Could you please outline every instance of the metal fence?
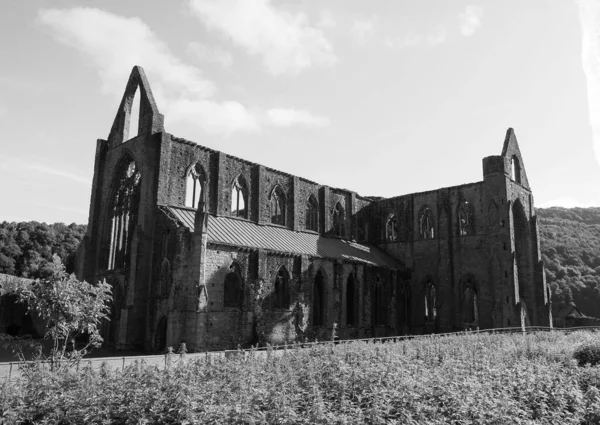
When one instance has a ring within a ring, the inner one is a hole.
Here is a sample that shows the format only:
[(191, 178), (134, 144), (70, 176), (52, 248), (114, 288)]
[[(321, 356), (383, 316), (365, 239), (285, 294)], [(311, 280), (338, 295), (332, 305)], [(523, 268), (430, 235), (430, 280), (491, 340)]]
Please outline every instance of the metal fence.
[[(315, 345), (332, 344), (336, 345), (360, 342), (373, 343), (391, 343), (413, 339), (424, 338), (441, 338), (459, 335), (492, 334), (549, 332), (571, 333), (578, 331), (600, 331), (600, 326), (593, 326), (566, 328), (555, 328), (535, 326), (526, 327), (501, 328), (437, 334), (396, 336), (356, 339), (303, 342), (281, 345), (272, 345), (247, 349), (216, 351), (209, 351), (198, 353), (168, 353), (159, 355), (86, 358), (75, 361), (63, 361), (67, 365), (75, 369), (88, 368), (98, 369), (103, 368), (119, 368), (123, 370), (128, 366), (137, 364), (143, 366), (154, 366), (158, 368), (177, 366), (191, 360), (203, 360), (209, 363), (218, 359), (242, 356), (247, 357), (253, 355), (263, 355), (268, 352), (276, 355), (283, 354), (286, 350), (302, 348), (308, 348)], [(12, 380), (20, 377), (23, 372), (34, 366), (50, 369), (53, 365), (51, 361), (17, 361), (0, 363), (0, 379)]]

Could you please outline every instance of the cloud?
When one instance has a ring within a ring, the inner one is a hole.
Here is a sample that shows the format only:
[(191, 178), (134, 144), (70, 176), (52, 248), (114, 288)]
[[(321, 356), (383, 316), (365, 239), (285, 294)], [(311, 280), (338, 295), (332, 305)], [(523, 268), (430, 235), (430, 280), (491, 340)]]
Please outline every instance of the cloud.
[[(60, 9), (40, 10), (38, 20), (59, 41), (78, 50), (89, 59), (96, 68), (104, 91), (117, 96), (121, 95), (133, 66), (137, 64), (144, 66), (148, 73), (155, 98), (161, 111), (169, 122), (184, 121), (198, 126), (208, 133), (227, 135), (239, 131), (259, 131), (262, 113), (233, 100), (218, 101), (214, 99), (217, 92), (217, 86), (204, 76), (199, 68), (185, 63), (173, 54), (165, 43), (157, 37), (140, 18), (127, 18), (94, 8)], [(217, 49), (195, 43), (188, 46), (198, 55), (203, 55), (208, 60), (214, 60), (229, 66), (233, 60)]]
[(329, 9), (325, 9), (320, 12), (320, 17), (318, 22), (317, 23), (317, 27), (326, 29), (333, 28), (337, 26), (337, 22)]
[(579, 8), (579, 13), (582, 31), (582, 65), (586, 78), (587, 83), (589, 118), (590, 124), (592, 128), (593, 146), (597, 163), (600, 165), (600, 3), (596, 0), (578, 0), (576, 2)]
[(276, 8), (267, 0), (189, 0), (189, 8), (196, 17), (200, 19), (209, 30), (219, 31), (237, 45), (245, 50), (247, 54), (261, 56), (265, 66), (272, 75), (296, 74), (315, 65), (332, 66), (336, 61), (332, 46), (321, 30), (308, 24), (306, 14), (293, 14)]
[(7, 170), (16, 170), (14, 171), (28, 170), (39, 173), (61, 177), (75, 182), (90, 185), (92, 181), (91, 178), (87, 177), (60, 169), (50, 167), (19, 158), (10, 157), (6, 157), (0, 158), (0, 169)]
[(378, 19), (375, 15), (368, 19), (356, 19), (354, 22), (351, 30), (353, 35), (357, 41), (359, 45), (364, 46), (367, 42), (374, 34), (378, 26)]
[(391, 48), (407, 48), (421, 46), (427, 46), (432, 47), (443, 43), (446, 41), (447, 35), (445, 30), (441, 30), (427, 34), (421, 34), (411, 33), (403, 37), (385, 37), (384, 45)]
[(466, 36), (470, 36), (474, 34), (477, 29), (481, 26), (481, 18), (483, 14), (483, 10), (481, 6), (470, 5), (466, 7), (465, 11), (459, 14), (460, 28), (462, 35)]
[(329, 118), (321, 116), (316, 116), (304, 110), (274, 108), (267, 111), (267, 116), (271, 123), (277, 126), (285, 127), (297, 124), (302, 124), (310, 126), (323, 127), (328, 126), (330, 122)]
[(232, 54), (225, 50), (221, 48), (217, 47), (210, 47), (204, 44), (196, 42), (189, 42), (187, 49), (188, 53), (193, 55), (202, 61), (218, 64), (225, 68), (229, 68), (233, 62), (233, 58)]

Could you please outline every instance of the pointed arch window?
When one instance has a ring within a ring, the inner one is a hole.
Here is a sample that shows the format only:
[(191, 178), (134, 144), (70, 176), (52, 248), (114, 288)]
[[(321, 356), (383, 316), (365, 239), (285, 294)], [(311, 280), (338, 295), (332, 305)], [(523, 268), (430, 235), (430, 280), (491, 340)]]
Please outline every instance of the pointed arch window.
[(131, 245), (133, 232), (137, 223), (141, 181), (141, 175), (137, 168), (135, 163), (130, 157), (121, 162), (116, 175), (114, 193), (109, 212), (110, 222), (109, 245), (107, 267), (108, 270), (124, 268), (129, 266), (130, 262)]
[(425, 284), (425, 322), (434, 322), (437, 315), (436, 306), (436, 291), (434, 283), (430, 281)]
[(357, 305), (356, 301), (357, 297), (356, 295), (357, 289), (355, 274), (351, 273), (347, 279), (346, 292), (346, 321), (347, 325), (356, 325), (357, 321)]
[(313, 318), (313, 326), (323, 326), (325, 323), (325, 278), (323, 273), (320, 269), (315, 276), (313, 291), (313, 304), (312, 308)]
[(334, 207), (333, 212), (332, 220), (333, 224), (333, 232), (335, 236), (344, 237), (345, 235), (345, 220), (344, 209), (340, 202), (337, 202)]
[(517, 183), (521, 183), (521, 168), (519, 160), (516, 155), (513, 155), (511, 159), (511, 180), (515, 181)]
[(319, 230), (319, 213), (318, 215), (319, 210), (318, 203), (315, 197), (311, 195), (307, 202), (306, 213), (306, 229), (318, 232)]
[(387, 219), (385, 227), (386, 239), (387, 241), (394, 242), (398, 240), (398, 222), (395, 214), (390, 214)]
[(281, 225), (285, 225), (285, 218), (286, 198), (282, 188), (277, 184), (273, 189), (271, 193), (270, 201), (270, 205), (271, 223)]
[(238, 264), (234, 262), (230, 267), (225, 278), (224, 285), (224, 307), (240, 307), (243, 300), (243, 283), (241, 275), (241, 270)]
[(469, 287), (464, 288), (462, 296), (463, 298), (463, 322), (466, 324), (472, 324), (476, 325), (478, 323), (479, 313), (478, 315), (477, 296), (477, 292), (475, 288), (471, 286), (467, 286)]
[(231, 197), (231, 215), (235, 217), (248, 218), (247, 199), (248, 201), (248, 191), (247, 184), (245, 179), (241, 174), (232, 182)]
[(474, 209), (472, 205), (467, 201), (463, 201), (459, 206), (458, 213), (459, 235), (462, 236), (471, 235), (475, 233), (474, 220)]
[(403, 280), (401, 280), (398, 285), (397, 302), (398, 317), (399, 325), (404, 326), (408, 325), (410, 323), (411, 307), (411, 291), (409, 283)]
[(289, 284), (289, 274), (284, 266), (281, 266), (277, 273), (274, 284), (274, 289), (273, 308), (281, 308), (285, 309), (289, 308), (290, 303)]
[(186, 191), (185, 206), (188, 207), (197, 209), (200, 199), (202, 199), (202, 193), (205, 188), (206, 179), (205, 174), (200, 164), (196, 164), (190, 168), (186, 178)]
[(433, 239), (435, 235), (434, 230), (433, 219), (431, 209), (427, 207), (424, 207), (419, 217), (419, 232), (423, 240), (424, 239)]

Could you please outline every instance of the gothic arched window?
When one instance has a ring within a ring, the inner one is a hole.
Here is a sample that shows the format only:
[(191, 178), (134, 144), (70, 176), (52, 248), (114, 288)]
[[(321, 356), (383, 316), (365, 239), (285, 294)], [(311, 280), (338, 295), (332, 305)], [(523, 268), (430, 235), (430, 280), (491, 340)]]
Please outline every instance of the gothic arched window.
[(458, 211), (459, 236), (471, 235), (475, 233), (474, 222), (474, 210), (471, 204), (467, 201), (463, 201), (460, 205)]
[(110, 218), (110, 234), (107, 268), (108, 270), (124, 268), (129, 265), (132, 236), (137, 222), (138, 209), (139, 205), (141, 175), (137, 168), (135, 162), (130, 158), (125, 159), (118, 168), (115, 183), (114, 194), (109, 212)]
[(433, 219), (431, 210), (427, 207), (424, 207), (419, 217), (419, 233), (423, 239), (433, 239), (435, 235), (434, 230)]
[(313, 289), (313, 301), (312, 305), (313, 321), (313, 326), (323, 326), (325, 323), (325, 280), (323, 272), (319, 269), (315, 277)]
[(289, 283), (289, 275), (285, 267), (281, 266), (277, 273), (274, 284), (273, 305), (274, 308), (281, 308), (288, 309), (290, 304)]
[(318, 203), (315, 197), (311, 195), (307, 202), (306, 213), (306, 229), (318, 232), (319, 230), (319, 220), (318, 207)]
[(467, 286), (463, 291), (462, 295), (463, 317), (463, 322), (467, 324), (472, 324), (476, 325), (478, 321), (478, 318), (477, 293), (475, 288), (471, 286)]
[(206, 181), (205, 174), (200, 164), (196, 164), (191, 167), (187, 175), (186, 180), (186, 191), (185, 206), (188, 207), (197, 209), (199, 202), (202, 197), (202, 193), (205, 188), (205, 183)]
[(285, 226), (285, 215), (286, 201), (285, 194), (280, 186), (276, 185), (273, 189), (271, 193), (270, 200), (270, 205), (271, 223)]
[(393, 242), (398, 240), (398, 224), (397, 219), (395, 214), (389, 214), (387, 221), (386, 219), (385, 232), (386, 240), (389, 241)]
[(243, 299), (243, 282), (241, 276), (241, 271), (239, 265), (234, 262), (231, 265), (225, 278), (224, 287), (224, 307), (240, 307)]
[(248, 201), (248, 190), (245, 178), (240, 174), (233, 182), (231, 192), (231, 215), (235, 217), (248, 218), (247, 199)]
[(430, 281), (425, 284), (425, 322), (434, 322), (437, 314), (436, 307), (436, 291), (433, 282)]
[(511, 160), (511, 179), (517, 183), (521, 183), (521, 169), (519, 159), (515, 156), (513, 156)]
[(407, 325), (410, 323), (411, 307), (411, 293), (410, 286), (409, 282), (404, 281), (400, 281), (398, 288), (397, 297), (396, 301), (397, 301), (398, 320), (400, 325)]
[(345, 237), (345, 220), (344, 209), (340, 202), (337, 202), (334, 207), (333, 212), (332, 220), (333, 224), (333, 231), (335, 236)]

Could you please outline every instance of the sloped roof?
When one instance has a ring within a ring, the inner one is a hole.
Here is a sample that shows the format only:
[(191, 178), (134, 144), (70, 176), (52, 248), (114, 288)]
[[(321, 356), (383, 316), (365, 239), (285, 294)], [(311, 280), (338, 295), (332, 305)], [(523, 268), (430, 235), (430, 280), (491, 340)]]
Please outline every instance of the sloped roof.
[[(322, 258), (339, 259), (395, 269), (404, 269), (400, 263), (384, 251), (374, 246), (337, 238), (324, 237), (318, 233), (295, 231), (282, 227), (270, 225), (260, 225), (247, 220), (209, 215), (208, 220), (208, 242), (255, 249), (263, 249), (273, 252), (305, 255)], [(172, 206), (162, 206), (169, 216), (177, 220), (181, 225), (193, 230), (196, 211), (192, 209)]]
[(565, 318), (569, 316), (578, 317), (585, 317), (578, 309), (576, 306), (572, 305), (564, 305), (566, 306), (562, 306), (554, 316), (556, 318)]

